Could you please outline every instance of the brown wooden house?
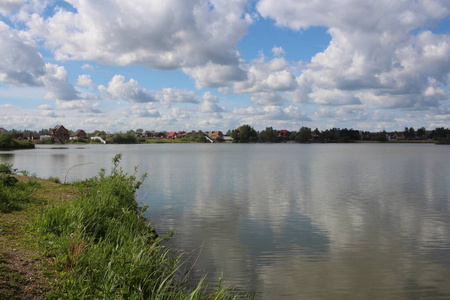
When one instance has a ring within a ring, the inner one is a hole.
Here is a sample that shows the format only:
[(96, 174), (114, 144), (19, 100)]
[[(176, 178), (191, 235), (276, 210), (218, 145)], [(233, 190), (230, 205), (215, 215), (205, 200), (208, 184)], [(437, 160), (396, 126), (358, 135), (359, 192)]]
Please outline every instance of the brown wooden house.
[(80, 129), (75, 132), (73, 137), (75, 138), (82, 139), (86, 139), (87, 137), (87, 135), (85, 131), (81, 129)]
[(67, 129), (62, 125), (59, 125), (57, 126), (51, 130), (51, 135), (54, 139), (59, 141), (68, 140), (69, 138), (69, 133)]

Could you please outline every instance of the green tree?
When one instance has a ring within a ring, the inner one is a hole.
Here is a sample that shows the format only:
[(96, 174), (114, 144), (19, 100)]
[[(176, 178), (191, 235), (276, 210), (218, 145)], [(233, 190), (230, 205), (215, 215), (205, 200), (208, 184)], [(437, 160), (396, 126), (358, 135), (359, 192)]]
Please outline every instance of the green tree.
[(258, 135), (254, 128), (249, 125), (243, 125), (237, 129), (232, 131), (231, 134), (234, 143), (242, 143), (257, 142), (258, 140)]
[(312, 137), (312, 135), (311, 128), (307, 127), (301, 127), (296, 137), (296, 142), (305, 143), (311, 141)]
[(9, 149), (13, 147), (13, 136), (11, 133), (7, 132), (0, 134), (0, 149)]
[(259, 140), (262, 142), (273, 143), (278, 141), (278, 131), (273, 129), (272, 127), (266, 127), (266, 129), (261, 131), (259, 134)]
[(426, 129), (423, 127), (419, 128), (417, 131), (417, 135), (419, 138), (423, 138), (426, 133)]

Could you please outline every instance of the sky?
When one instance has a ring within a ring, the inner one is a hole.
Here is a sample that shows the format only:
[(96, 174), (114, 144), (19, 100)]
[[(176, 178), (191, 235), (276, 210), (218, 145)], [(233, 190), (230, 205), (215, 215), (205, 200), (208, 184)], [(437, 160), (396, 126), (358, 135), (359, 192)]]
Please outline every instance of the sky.
[(62, 125), (72, 130), (119, 132), (139, 129), (160, 131), (229, 130), (247, 123), (259, 131), (267, 128), (297, 130), (303, 126), (324, 130), (333, 127), (374, 131), (402, 130), (406, 127), (433, 129), (437, 127), (450, 127), (450, 0), (387, 0), (371, 1), (349, 0), (131, 0), (1, 0), (0, 5), (0, 128), (37, 130)]

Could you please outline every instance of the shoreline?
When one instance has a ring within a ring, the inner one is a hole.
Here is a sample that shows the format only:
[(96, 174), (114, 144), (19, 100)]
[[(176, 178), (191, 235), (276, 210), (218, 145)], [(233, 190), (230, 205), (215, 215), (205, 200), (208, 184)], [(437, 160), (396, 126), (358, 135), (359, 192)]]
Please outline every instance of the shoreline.
[[(31, 192), (27, 200), (22, 202), (19, 208), (9, 212), (0, 211), (0, 298), (15, 299), (70, 298), (92, 298), (123, 299), (136, 297), (143, 298), (163, 296), (167, 299), (208, 299), (213, 295), (218, 295), (217, 299), (224, 299), (234, 295), (233, 291), (223, 288), (219, 279), (219, 288), (211, 290), (204, 279), (193, 283), (176, 277), (187, 257), (174, 256), (169, 243), (165, 243), (171, 236), (158, 237), (155, 231), (143, 214), (148, 207), (139, 207), (135, 199), (135, 194), (144, 177), (139, 180), (135, 176), (124, 173), (119, 165), (120, 156), (116, 154), (111, 174), (100, 171), (99, 176), (86, 180), (63, 185), (54, 179), (45, 179), (2, 173), (0, 176), (17, 178), (17, 187)], [(244, 292), (243, 299), (252, 297)], [(0, 189), (10, 189), (1, 184)]]

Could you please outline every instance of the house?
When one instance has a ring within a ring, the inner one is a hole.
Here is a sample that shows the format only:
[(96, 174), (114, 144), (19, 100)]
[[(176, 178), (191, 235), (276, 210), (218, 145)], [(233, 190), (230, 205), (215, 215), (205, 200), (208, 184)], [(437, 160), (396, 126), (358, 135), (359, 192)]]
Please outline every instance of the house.
[(69, 133), (67, 129), (62, 125), (58, 125), (51, 130), (51, 136), (55, 139), (60, 141), (63, 140), (68, 140), (69, 138)]
[(7, 130), (1, 127), (0, 128), (0, 134), (8, 132), (7, 131)]
[(176, 132), (170, 132), (167, 136), (166, 138), (169, 139), (174, 139), (178, 138), (178, 133)]
[(291, 132), (287, 130), (280, 130), (278, 136), (280, 139), (285, 140), (289, 138), (291, 134)]
[(86, 139), (87, 137), (87, 135), (85, 131), (80, 129), (78, 130), (74, 133), (73, 138), (82, 139)]
[(223, 133), (220, 131), (214, 131), (210, 133), (209, 137), (212, 139), (220, 140), (223, 139)]
[(163, 132), (158, 132), (156, 133), (152, 136), (162, 138), (166, 138), (166, 134)]

